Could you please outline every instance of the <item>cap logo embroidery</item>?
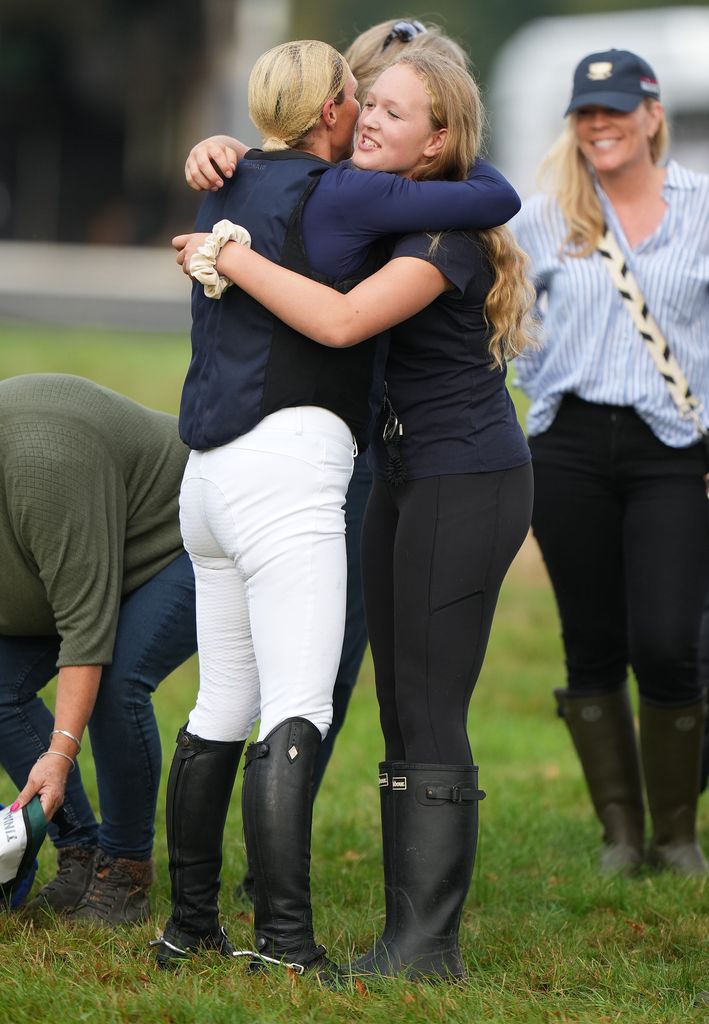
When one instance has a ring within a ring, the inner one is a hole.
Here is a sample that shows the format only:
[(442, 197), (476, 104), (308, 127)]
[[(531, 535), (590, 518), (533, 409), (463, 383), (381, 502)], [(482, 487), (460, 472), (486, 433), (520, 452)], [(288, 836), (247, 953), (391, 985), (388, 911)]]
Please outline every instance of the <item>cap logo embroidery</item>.
[(648, 77), (640, 77), (640, 86), (643, 91), (652, 93), (659, 96), (659, 85), (656, 81)]
[(611, 77), (613, 70), (613, 66), (612, 62), (595, 62), (590, 64), (587, 73), (587, 78), (593, 81), (599, 81), (607, 79)]

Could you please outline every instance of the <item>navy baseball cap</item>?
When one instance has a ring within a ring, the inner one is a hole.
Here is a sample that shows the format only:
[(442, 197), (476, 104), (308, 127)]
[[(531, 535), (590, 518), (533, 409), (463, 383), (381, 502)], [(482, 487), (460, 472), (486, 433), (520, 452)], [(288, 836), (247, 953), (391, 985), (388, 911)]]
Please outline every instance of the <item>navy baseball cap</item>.
[(659, 100), (660, 90), (656, 76), (649, 64), (637, 55), (629, 51), (612, 49), (608, 51), (590, 54), (581, 61), (575, 70), (572, 97), (564, 116), (584, 106), (599, 106), (626, 113), (635, 110), (644, 98)]

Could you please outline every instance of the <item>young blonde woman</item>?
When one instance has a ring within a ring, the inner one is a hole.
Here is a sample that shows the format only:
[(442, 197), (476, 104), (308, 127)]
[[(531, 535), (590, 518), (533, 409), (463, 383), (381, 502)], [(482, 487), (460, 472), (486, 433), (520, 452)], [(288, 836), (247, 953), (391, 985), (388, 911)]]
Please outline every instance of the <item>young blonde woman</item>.
[[(374, 342), (343, 353), (317, 346), (273, 316), (238, 288), (228, 289), (219, 299), (208, 297), (200, 284), (193, 291), (193, 354), (181, 401), (180, 430), (191, 451), (181, 494), (181, 530), (195, 570), (201, 689), (186, 728), (180, 734), (168, 786), (168, 824), (173, 910), (157, 949), (158, 964), (170, 966), (204, 946), (234, 955), (218, 923), (217, 901), (223, 827), (236, 769), (246, 737), (259, 717), (259, 737), (246, 753), (243, 817), (248, 859), (254, 878), (255, 966), (282, 963), (330, 982), (337, 972), (313, 937), (309, 879), (312, 780), (315, 757), (330, 723), (332, 690), (340, 654), (344, 621), (345, 566), (343, 506), (356, 448), (366, 446), (369, 392), (376, 348)], [(306, 40), (273, 48), (256, 63), (249, 85), (250, 114), (265, 139), (263, 150), (246, 152), (231, 182), (204, 202), (197, 225), (208, 228), (224, 218), (245, 223), (262, 253), (346, 290), (378, 266), (371, 244), (382, 233), (430, 223), (438, 227), (505, 219), (519, 204), (513, 189), (491, 168), (466, 181), (417, 183), (389, 174), (366, 175), (332, 164), (350, 153), (359, 106), (354, 95), (355, 81), (341, 55), (324, 44)], [(426, 160), (441, 147), (443, 133), (428, 129), (416, 135), (417, 158)]]
[[(223, 247), (216, 268), (289, 324), (331, 350), (357, 351), (360, 341), (392, 327), (386, 373), (387, 399), (371, 448), (375, 480), (366, 515), (363, 545), (365, 596), (386, 756), (380, 767), (387, 921), (382, 935), (354, 967), (358, 972), (437, 978), (465, 976), (457, 933), (474, 863), (479, 789), (466, 729), (468, 704), (482, 664), (501, 581), (527, 530), (531, 512), (532, 486), (529, 453), (505, 385), (505, 360), (525, 347), (524, 317), (530, 303), (523, 255), (504, 228), (485, 232), (406, 236), (396, 243), (388, 265), (344, 295), (295, 274), (234, 243)], [(395, 169), (403, 179), (464, 178), (476, 157), (482, 117), (478, 92), (468, 72), (442, 56), (421, 52), (404, 55), (377, 78), (364, 104), (355, 151), (357, 166), (371, 170)], [(203, 237), (198, 234), (173, 240), (185, 270)]]
[[(697, 639), (709, 565), (709, 526), (703, 476), (708, 470), (696, 425), (681, 416), (597, 248), (607, 224), (692, 389), (706, 411), (709, 394), (709, 179), (663, 158), (668, 136), (657, 78), (646, 60), (628, 51), (613, 50), (587, 55), (576, 68), (567, 128), (546, 161), (552, 189), (529, 200), (516, 222), (517, 238), (530, 254), (540, 293), (547, 295), (544, 348), (517, 363), (519, 379), (532, 400), (529, 430), (536, 485), (533, 527), (551, 577), (559, 608), (566, 656), (567, 688), (557, 691), (560, 713), (570, 730), (603, 831), (602, 872), (634, 872), (644, 861), (644, 809), (640, 760), (653, 829), (647, 860), (686, 875), (707, 874), (707, 862), (696, 840), (696, 815), (704, 706), (697, 670)], [(640, 758), (626, 682), (628, 664), (634, 669), (640, 695)]]

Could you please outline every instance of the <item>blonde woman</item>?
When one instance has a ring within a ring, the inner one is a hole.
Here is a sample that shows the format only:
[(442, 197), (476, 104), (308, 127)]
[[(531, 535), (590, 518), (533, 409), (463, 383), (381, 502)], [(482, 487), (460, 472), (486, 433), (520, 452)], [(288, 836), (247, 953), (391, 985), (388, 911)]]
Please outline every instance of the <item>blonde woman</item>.
[[(195, 571), (200, 675), (197, 703), (179, 737), (168, 786), (167, 810), (173, 909), (162, 938), (156, 943), (158, 963), (167, 968), (204, 946), (231, 957), (235, 952), (219, 927), (217, 903), (223, 827), (236, 769), (246, 738), (258, 717), (259, 739), (246, 751), (242, 814), (248, 859), (254, 878), (254, 969), (281, 963), (334, 984), (338, 972), (313, 937), (309, 876), (313, 762), (331, 720), (332, 689), (341, 650), (345, 605), (344, 500), (357, 447), (366, 446), (369, 392), (376, 349), (374, 342), (343, 352), (315, 345), (234, 287), (213, 299), (198, 285), (193, 290), (193, 355), (182, 396), (179, 431), (191, 450), (181, 493), (181, 527)], [(256, 62), (249, 84), (250, 115), (264, 138), (264, 149), (246, 153), (231, 181), (217, 194), (206, 197), (197, 225), (208, 229), (222, 219), (244, 222), (262, 253), (346, 290), (380, 265), (371, 243), (383, 233), (431, 223), (439, 228), (493, 217), (491, 195), (511, 214), (518, 203), (513, 190), (493, 169), (467, 181), (418, 183), (388, 174), (365, 174), (332, 164), (349, 154), (358, 110), (354, 78), (341, 55), (318, 41), (303, 41), (275, 47)], [(427, 160), (441, 147), (445, 133), (428, 128), (416, 135), (416, 160)], [(223, 284), (213, 266), (215, 296)]]
[[(505, 361), (527, 345), (524, 321), (530, 302), (522, 254), (505, 228), (478, 233), (419, 234), (398, 240), (388, 265), (345, 295), (294, 274), (233, 243), (224, 246), (217, 269), (289, 324), (330, 350), (356, 351), (361, 340), (392, 327), (386, 373), (387, 399), (371, 448), (375, 480), (366, 515), (363, 542), (365, 597), (386, 755), (380, 769), (387, 916), (383, 934), (354, 967), (359, 972), (434, 978), (463, 978), (465, 970), (458, 943), (460, 918), (474, 864), (479, 793), (466, 727), (468, 704), (482, 664), (501, 581), (528, 528), (533, 496), (529, 453), (505, 385)], [(477, 89), (469, 73), (446, 58), (421, 52), (403, 55), (376, 79), (364, 104), (354, 157), (359, 167), (376, 171), (394, 167), (404, 179), (464, 179), (477, 154), (482, 117)], [(202, 236), (175, 239), (185, 270)]]
[[(557, 692), (560, 713), (569, 728), (603, 832), (601, 871), (630, 874), (644, 861), (644, 808), (640, 762), (653, 826), (647, 861), (686, 875), (707, 874), (707, 864), (696, 838), (696, 814), (704, 706), (697, 674), (697, 639), (709, 565), (709, 528), (703, 475), (708, 470), (696, 426), (682, 418), (597, 250), (606, 222), (612, 229), (627, 263), (693, 390), (706, 410), (709, 398), (709, 179), (664, 158), (668, 135), (656, 75), (646, 61), (629, 51), (614, 50), (587, 55), (576, 68), (566, 130), (546, 161), (551, 192), (531, 198), (516, 221), (517, 238), (530, 255), (540, 291), (547, 299), (544, 348), (517, 363), (519, 379), (532, 400), (529, 427), (536, 486), (533, 526), (553, 584), (559, 608), (566, 657), (567, 687)], [(640, 756), (626, 684), (628, 665), (633, 667), (640, 694)]]

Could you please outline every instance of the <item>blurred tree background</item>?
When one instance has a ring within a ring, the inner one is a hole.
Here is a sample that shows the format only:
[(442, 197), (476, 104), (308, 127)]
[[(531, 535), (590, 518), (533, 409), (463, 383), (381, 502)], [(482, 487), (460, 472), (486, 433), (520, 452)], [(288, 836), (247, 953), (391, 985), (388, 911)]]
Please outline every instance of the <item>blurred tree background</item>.
[(703, 0), (687, 0), (674, 4), (665, 0), (492, 0), (438, 0), (434, 8), (415, 8), (409, 11), (404, 4), (390, 0), (340, 0), (338, 4), (323, 5), (317, 0), (299, 0), (294, 6), (292, 26), (294, 38), (321, 38), (340, 48), (345, 48), (355, 35), (374, 24), (389, 19), (414, 17), (419, 20), (435, 23), (465, 46), (471, 55), (477, 73), (484, 86), (498, 49), (513, 33), (528, 21), (538, 18), (681, 6), (708, 6)]
[[(1, 0), (0, 15), (0, 239), (122, 244), (161, 244), (194, 216), (195, 200), (184, 187), (181, 170), (191, 143), (217, 131), (241, 132), (247, 142), (256, 141), (248, 122), (245, 102), (247, 74), (255, 58), (268, 47), (287, 38), (322, 38), (343, 49), (361, 31), (380, 21), (411, 17), (434, 23), (467, 47), (484, 90), (500, 47), (522, 26), (536, 18), (668, 7), (705, 7), (701, 0), (559, 0), (436, 0), (436, 6), (408, 10), (400, 0), (346, 0), (324, 5), (318, 0), (196, 0), (189, 4), (163, 0), (66, 0), (59, 5), (48, 0)], [(539, 53), (540, 63), (552, 55)]]

